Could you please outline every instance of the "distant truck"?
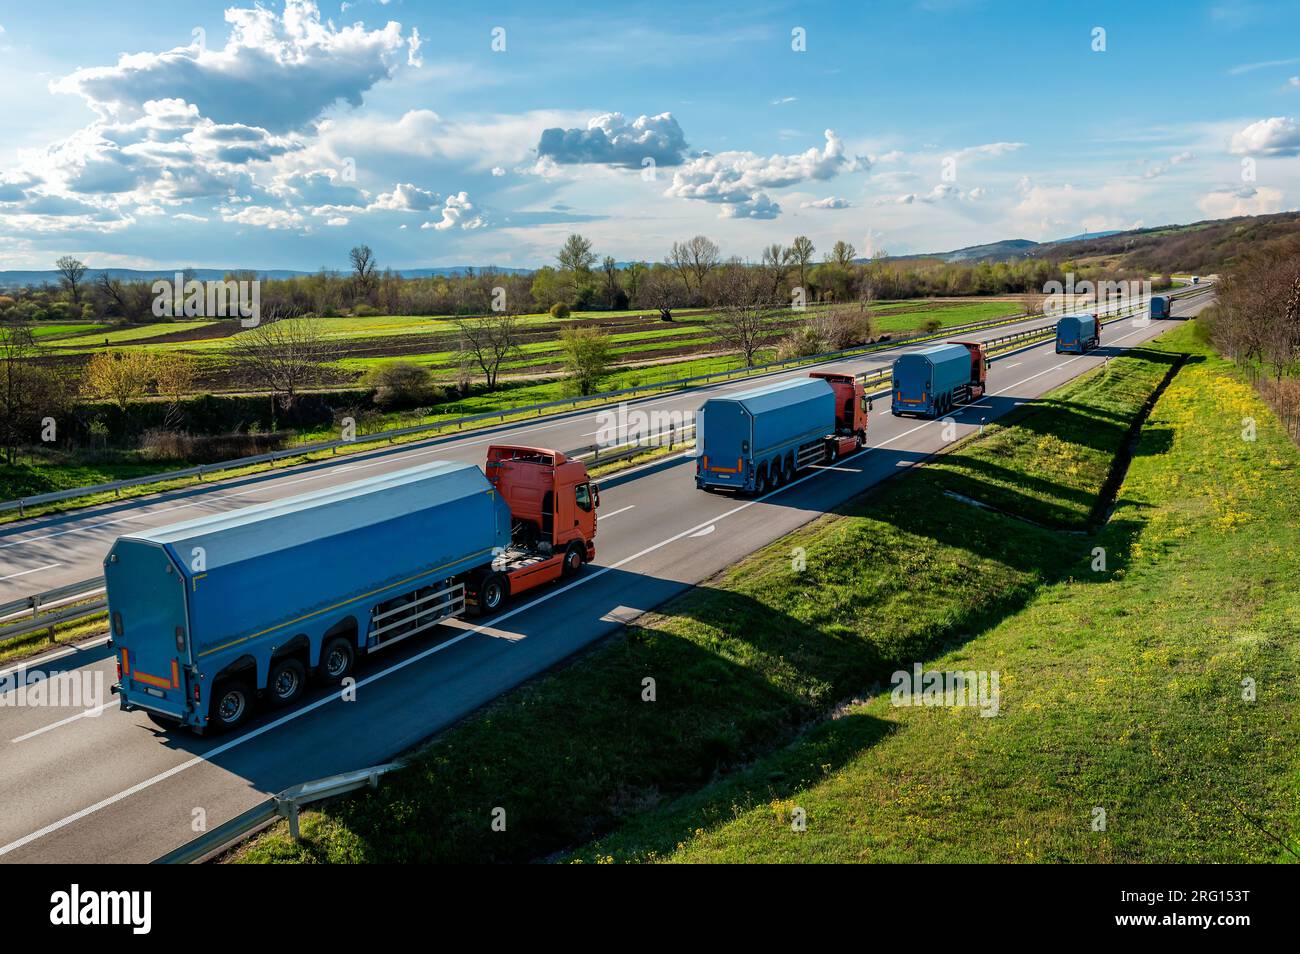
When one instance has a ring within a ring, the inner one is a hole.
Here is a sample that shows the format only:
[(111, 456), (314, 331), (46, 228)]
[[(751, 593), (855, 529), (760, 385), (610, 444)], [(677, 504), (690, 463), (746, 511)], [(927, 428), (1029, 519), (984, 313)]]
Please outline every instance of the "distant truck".
[(695, 481), (697, 489), (721, 489), (760, 494), (789, 482), (804, 468), (854, 452), (864, 446), (868, 424), (869, 403), (862, 384), (850, 373), (816, 372), (806, 378), (774, 383), (735, 395), (709, 398), (697, 417), (698, 452)]
[(594, 558), (598, 488), (589, 481), (585, 466), (554, 450), (499, 444), (488, 448), (486, 474), (470, 463), (435, 462), (320, 491), (118, 537), (104, 562), (112, 645), (118, 664), (117, 692), (122, 710), (142, 710), (162, 726), (186, 725), (199, 734), (236, 728), (248, 718), (258, 697), (277, 708), (300, 699), (309, 678), (336, 685), (351, 673), (358, 658), (459, 615), (495, 613), (512, 596), (577, 571)]
[(914, 414), (926, 417), (938, 417), (950, 411), (958, 404), (976, 400), (984, 396), (987, 386), (988, 361), (982, 344), (977, 342), (951, 341), (944, 344), (901, 355), (894, 362), (892, 372), (892, 412), (895, 416)]
[(1169, 298), (1164, 296), (1152, 296), (1150, 300), (1150, 317), (1153, 319), (1166, 319), (1171, 317), (1171, 303)]
[(1067, 315), (1059, 319), (1056, 326), (1056, 335), (1055, 350), (1057, 354), (1066, 353), (1083, 354), (1098, 347), (1100, 342), (1100, 324), (1097, 315)]
[(1191, 276), (1191, 284), (1195, 285), (1200, 283), (1200, 276)]

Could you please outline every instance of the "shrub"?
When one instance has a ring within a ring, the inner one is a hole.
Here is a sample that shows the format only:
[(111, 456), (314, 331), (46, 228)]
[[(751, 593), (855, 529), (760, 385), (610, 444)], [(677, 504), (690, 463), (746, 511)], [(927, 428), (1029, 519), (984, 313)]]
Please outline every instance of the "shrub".
[(386, 410), (406, 409), (435, 403), (443, 398), (443, 392), (434, 385), (431, 373), (426, 367), (407, 361), (394, 361), (378, 366), (367, 373), (361, 381), (365, 386), (374, 389), (374, 404)]
[(777, 345), (776, 354), (777, 361), (785, 361), (808, 357), (822, 353), (825, 349), (820, 336), (815, 328), (809, 324), (793, 331), (782, 339)]
[(560, 320), (564, 320), (569, 318), (571, 314), (571, 309), (565, 302), (556, 302), (550, 307), (549, 312), (552, 317)]

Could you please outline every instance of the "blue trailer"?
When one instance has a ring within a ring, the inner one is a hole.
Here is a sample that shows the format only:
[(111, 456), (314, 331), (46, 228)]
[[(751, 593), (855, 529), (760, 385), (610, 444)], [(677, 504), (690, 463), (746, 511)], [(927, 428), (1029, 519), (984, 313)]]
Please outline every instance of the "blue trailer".
[[(574, 571), (594, 552), (594, 492), (582, 464), (538, 452), (492, 482), (472, 463), (434, 462), (303, 495), (122, 536), (113, 545), (104, 563), (112, 643), (119, 667), (118, 693), (123, 710), (143, 710), (161, 725), (183, 724), (197, 731), (232, 728), (245, 719), (258, 695), (276, 707), (296, 700), (310, 674), (326, 684), (340, 683), (360, 655), (379, 649), (472, 608), (480, 613), (496, 609), (507, 592), (533, 585), (538, 568), (554, 564), (555, 576)], [(572, 542), (557, 529), (524, 548), (512, 540), (511, 479), (530, 487), (544, 483), (555, 490), (544, 518), (585, 539)]]
[(892, 412), (895, 416), (914, 414), (926, 417), (937, 417), (953, 409), (957, 404), (982, 397), (986, 386), (987, 362), (981, 345), (974, 342), (949, 342), (898, 356), (892, 367)]
[(1169, 297), (1159, 296), (1152, 296), (1150, 300), (1150, 317), (1153, 319), (1166, 319), (1171, 317), (1171, 305)]
[[(828, 445), (835, 442), (837, 415), (835, 391), (827, 380), (811, 377), (766, 385), (740, 394), (710, 398), (697, 415), (697, 489), (723, 489), (760, 494), (791, 479), (799, 469), (826, 459), (831, 453)], [(860, 448), (864, 434), (850, 435)]]
[(1083, 354), (1098, 347), (1100, 342), (1100, 326), (1097, 317), (1093, 315), (1066, 315), (1057, 321), (1055, 351), (1059, 354), (1064, 353)]

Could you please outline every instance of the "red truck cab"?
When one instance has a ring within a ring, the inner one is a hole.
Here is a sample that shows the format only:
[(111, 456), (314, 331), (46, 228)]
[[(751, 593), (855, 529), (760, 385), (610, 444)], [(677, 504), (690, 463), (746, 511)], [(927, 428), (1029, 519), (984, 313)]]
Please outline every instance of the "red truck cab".
[(862, 384), (852, 373), (836, 372), (812, 372), (809, 376), (827, 381), (835, 394), (835, 432), (828, 442), (828, 456), (836, 457), (851, 453), (865, 445), (866, 435), (869, 422), (869, 403)]
[(493, 560), (492, 568), (471, 589), (469, 597), (481, 613), (496, 611), (507, 597), (578, 572), (584, 563), (594, 560), (599, 490), (590, 480), (584, 463), (569, 459), (557, 450), (517, 445), (493, 445), (488, 448), (485, 473), (496, 492), (500, 494), (511, 512), (511, 546)]
[(971, 369), (968, 400), (972, 401), (981, 398), (985, 395), (987, 386), (988, 361), (982, 342), (960, 341), (951, 341), (947, 343), (964, 346), (970, 352), (971, 360)]

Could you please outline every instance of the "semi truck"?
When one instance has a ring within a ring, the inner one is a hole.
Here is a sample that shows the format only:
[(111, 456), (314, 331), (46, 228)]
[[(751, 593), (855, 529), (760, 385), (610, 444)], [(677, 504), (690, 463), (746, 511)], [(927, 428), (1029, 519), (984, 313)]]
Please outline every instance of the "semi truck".
[(1066, 315), (1057, 321), (1055, 350), (1057, 354), (1066, 353), (1083, 354), (1098, 347), (1100, 342), (1100, 324), (1097, 315)]
[(952, 410), (957, 404), (977, 400), (986, 394), (988, 362), (982, 342), (952, 341), (899, 356), (894, 362), (892, 370), (892, 412), (894, 416), (913, 414), (926, 417), (938, 417)]
[(1171, 303), (1169, 298), (1164, 296), (1152, 296), (1150, 299), (1150, 317), (1153, 319), (1166, 319), (1171, 317)]
[(697, 416), (697, 460), (695, 481), (697, 489), (760, 494), (789, 482), (805, 467), (831, 461), (862, 448), (865, 443), (870, 405), (861, 383), (851, 373), (813, 372), (809, 377), (770, 384), (734, 395), (709, 398)]
[(259, 702), (281, 708), (299, 700), (309, 680), (335, 686), (350, 675), (358, 659), (457, 616), (496, 613), (513, 596), (576, 572), (594, 558), (599, 493), (582, 463), (551, 449), (496, 444), (488, 449), (485, 471), (470, 463), (432, 462), (332, 488), (122, 536), (111, 547), (104, 564), (112, 648), (119, 668), (115, 692), (124, 711), (141, 710), (162, 727), (183, 725), (200, 734), (234, 729), (245, 721)]

